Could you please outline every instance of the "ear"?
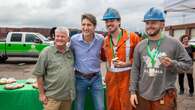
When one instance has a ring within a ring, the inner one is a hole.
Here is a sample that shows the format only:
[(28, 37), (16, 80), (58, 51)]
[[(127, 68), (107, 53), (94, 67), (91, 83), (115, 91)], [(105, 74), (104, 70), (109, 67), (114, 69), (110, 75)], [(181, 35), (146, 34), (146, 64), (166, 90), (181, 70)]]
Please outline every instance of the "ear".
[(162, 29), (165, 27), (165, 23), (163, 22), (161, 22), (161, 25), (160, 25)]
[(68, 38), (68, 41), (70, 41), (70, 35)]
[(119, 18), (118, 23), (119, 21), (119, 27), (121, 27), (121, 20)]

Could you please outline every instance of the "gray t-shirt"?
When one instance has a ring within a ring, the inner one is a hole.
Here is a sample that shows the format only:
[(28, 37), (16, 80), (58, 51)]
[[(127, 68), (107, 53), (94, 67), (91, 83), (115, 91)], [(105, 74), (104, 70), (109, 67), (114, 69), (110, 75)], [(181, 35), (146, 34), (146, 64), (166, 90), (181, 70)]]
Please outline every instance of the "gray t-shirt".
[[(159, 51), (155, 58), (155, 65), (152, 66), (151, 60), (147, 53), (147, 46), (148, 44), (155, 49), (158, 45), (158, 40), (154, 41), (146, 39), (140, 42), (136, 47), (134, 53), (134, 61), (131, 72), (131, 85), (130, 89), (133, 95), (137, 92), (140, 93), (138, 94), (148, 100), (154, 101), (160, 99), (164, 95), (166, 90), (171, 88), (175, 88), (175, 84), (177, 76), (177, 71), (180, 70), (187, 70), (191, 67), (192, 63), (191, 59), (188, 55), (185, 49), (179, 41), (173, 38), (168, 36), (164, 36), (160, 42)], [(170, 67), (164, 67), (160, 62), (160, 57), (162, 54), (166, 55), (173, 60), (173, 65)], [(156, 75), (154, 76), (149, 76), (152, 75), (148, 73), (153, 73)]]
[(67, 48), (66, 47), (65, 53), (62, 53), (57, 50), (55, 46), (49, 46), (51, 47), (46, 47), (41, 53), (33, 71), (33, 75), (35, 75), (39, 77), (43, 77), (44, 81), (44, 87), (46, 94), (46, 96), (59, 100), (67, 100), (71, 98), (73, 100), (75, 97), (75, 87), (74, 70), (73, 66), (74, 60), (72, 52)]

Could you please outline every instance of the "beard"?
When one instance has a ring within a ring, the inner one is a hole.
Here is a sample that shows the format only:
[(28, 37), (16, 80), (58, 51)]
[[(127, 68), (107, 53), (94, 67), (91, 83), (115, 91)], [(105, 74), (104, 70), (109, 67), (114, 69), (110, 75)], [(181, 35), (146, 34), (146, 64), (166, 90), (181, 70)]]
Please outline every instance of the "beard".
[[(150, 33), (147, 31), (146, 32), (150, 36), (152, 37), (155, 36), (160, 33), (161, 29), (159, 28), (159, 29), (157, 29), (157, 30), (151, 33)], [(147, 30), (148, 30), (148, 29)]]
[(116, 32), (118, 28), (116, 27), (111, 26), (107, 26), (107, 28), (108, 32), (112, 33)]

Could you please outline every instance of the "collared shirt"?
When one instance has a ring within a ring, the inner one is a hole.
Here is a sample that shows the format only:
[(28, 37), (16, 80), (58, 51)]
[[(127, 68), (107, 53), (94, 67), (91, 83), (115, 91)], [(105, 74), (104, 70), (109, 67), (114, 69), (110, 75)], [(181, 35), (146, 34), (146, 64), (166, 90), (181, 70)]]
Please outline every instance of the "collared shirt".
[(74, 65), (76, 70), (77, 70), (83, 73), (89, 73), (100, 72), (100, 53), (103, 43), (103, 36), (95, 33), (93, 41), (90, 43), (85, 42), (81, 33), (79, 34), (77, 34), (71, 37), (71, 45), (70, 45), (72, 50), (73, 50), (75, 60), (75, 64)]
[(71, 98), (73, 100), (75, 97), (75, 92), (74, 81), (75, 83), (74, 74), (74, 68), (73, 66), (74, 60), (72, 52), (68, 49), (66, 48), (64, 53), (59, 52), (55, 46), (49, 46), (51, 47), (46, 47), (41, 53), (34, 69), (33, 74), (39, 77), (42, 76), (44, 80), (44, 88), (46, 92), (46, 96), (59, 100), (66, 100)]

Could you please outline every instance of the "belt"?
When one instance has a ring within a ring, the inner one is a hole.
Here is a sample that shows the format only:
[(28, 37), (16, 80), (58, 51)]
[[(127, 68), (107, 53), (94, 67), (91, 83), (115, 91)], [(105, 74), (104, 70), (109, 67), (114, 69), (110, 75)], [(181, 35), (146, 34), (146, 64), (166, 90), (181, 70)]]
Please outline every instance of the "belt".
[(75, 70), (75, 74), (83, 77), (87, 79), (90, 79), (97, 75), (97, 72), (91, 73), (83, 73), (77, 70)]

